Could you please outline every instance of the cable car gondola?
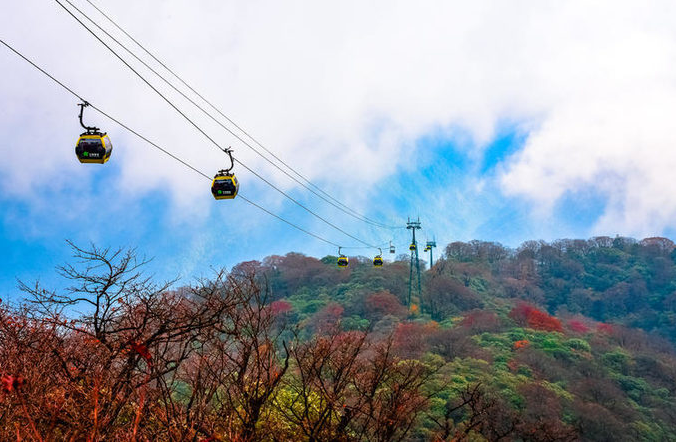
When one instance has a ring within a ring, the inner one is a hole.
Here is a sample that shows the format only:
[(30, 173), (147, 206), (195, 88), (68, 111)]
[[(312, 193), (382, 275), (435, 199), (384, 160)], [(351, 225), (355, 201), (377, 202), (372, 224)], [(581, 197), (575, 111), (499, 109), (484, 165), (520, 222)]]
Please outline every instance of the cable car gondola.
[(417, 247), (415, 243), (411, 243), (409, 247), (409, 250), (412, 251), (416, 251)]
[(396, 253), (395, 252), (395, 247), (391, 242), (390, 240), (390, 245), (389, 252), (392, 254)]
[(430, 245), (426, 245), (424, 249), (424, 252), (427, 252), (431, 250), (431, 249)]
[(220, 170), (214, 177), (211, 187), (212, 194), (216, 200), (227, 199), (234, 199), (238, 193), (239, 183), (234, 173), (230, 173), (230, 171), (234, 166), (234, 161), (232, 157), (232, 149), (224, 149), (224, 152), (229, 155), (231, 162), (231, 168)]
[(347, 257), (341, 253), (341, 247), (339, 247), (339, 256), (337, 260), (337, 263), (339, 267), (347, 267), (348, 265), (348, 257)]
[(383, 266), (382, 251), (379, 247), (379, 249), (380, 253), (374, 257), (373, 261), (373, 265), (376, 267), (380, 267)]
[(83, 109), (90, 105), (86, 101), (77, 105), (80, 107), (79, 119), (81, 126), (87, 130), (80, 135), (76, 143), (75, 152), (78, 159), (81, 163), (94, 163), (103, 164), (108, 161), (112, 153), (112, 143), (106, 133), (102, 133), (99, 128), (86, 126), (83, 122)]

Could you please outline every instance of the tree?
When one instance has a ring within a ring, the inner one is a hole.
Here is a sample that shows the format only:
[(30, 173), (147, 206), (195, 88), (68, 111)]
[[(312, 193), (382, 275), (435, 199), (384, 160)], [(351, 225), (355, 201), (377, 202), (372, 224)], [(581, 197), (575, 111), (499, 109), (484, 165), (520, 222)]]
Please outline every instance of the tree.
[[(110, 437), (121, 432), (135, 439), (143, 423), (144, 409), (156, 393), (150, 386), (160, 382), (188, 359), (193, 350), (195, 341), (202, 332), (213, 327), (236, 306), (235, 301), (217, 285), (203, 285), (187, 292), (168, 291), (168, 283), (156, 285), (139, 270), (147, 260), (138, 260), (134, 251), (101, 249), (94, 246), (87, 251), (69, 242), (80, 264), (60, 267), (61, 275), (74, 282), (64, 295), (42, 289), (37, 283), (33, 288), (22, 283), (32, 302), (24, 313), (24, 322), (32, 332), (41, 330), (26, 341), (22, 335), (16, 335), (2, 346), (41, 359), (40, 371), (28, 372), (26, 366), (13, 368), (13, 373), (22, 371), (28, 385), (41, 387), (33, 396), (24, 398), (36, 427), (61, 434), (67, 438)], [(40, 406), (42, 400), (51, 397), (60, 397), (66, 410)], [(65, 313), (84, 309), (84, 315), (70, 319)]]
[(524, 441), (545, 441), (549, 442), (560, 441), (571, 441), (578, 440), (579, 436), (575, 428), (562, 422), (563, 407), (559, 398), (553, 391), (537, 383), (530, 383), (519, 386), (518, 391), (524, 400), (524, 405), (520, 413), (520, 418), (515, 430)]
[(563, 332), (563, 328), (561, 322), (556, 318), (547, 314), (528, 304), (524, 303), (520, 303), (510, 311), (509, 316), (511, 318), (520, 325), (540, 330)]
[[(0, 326), (2, 335), (0, 375), (23, 381), (11, 390), (10, 410), (4, 401), (0, 406), (0, 414), (7, 417), (8, 426), (1, 430), (32, 435), (37, 439), (47, 434), (58, 434), (65, 439), (125, 438), (170, 439), (208, 438), (218, 431), (230, 432), (242, 440), (257, 439), (258, 424), (288, 365), (278, 352), (278, 331), (272, 310), (267, 304), (267, 291), (260, 291), (255, 273), (235, 275), (218, 272), (214, 280), (202, 280), (194, 287), (173, 291), (168, 289), (168, 284), (156, 285), (142, 275), (140, 268), (146, 261), (137, 259), (134, 250), (84, 249), (71, 245), (80, 264), (61, 266), (61, 273), (75, 284), (63, 295), (36, 287), (21, 286), (31, 295), (32, 304), (16, 315), (5, 315)], [(68, 318), (64, 309), (85, 309), (83, 316)], [(21, 414), (11, 405), (12, 401), (23, 404)], [(7, 439), (9, 433), (2, 433), (0, 439)]]
[(476, 433), (491, 441), (506, 439), (515, 432), (519, 421), (517, 414), (494, 393), (488, 391), (481, 382), (466, 385), (456, 396), (447, 400), (444, 409), (443, 416), (428, 415), (438, 428), (435, 440), (442, 441), (476, 440)]
[(422, 388), (436, 369), (416, 361), (401, 360), (395, 356), (392, 350), (392, 338), (376, 343), (367, 341), (367, 332), (342, 332), (336, 329), (330, 334), (315, 337), (304, 343), (297, 342), (290, 351), (294, 376), (290, 377), (285, 385), (285, 394), (278, 397), (278, 409), (287, 421), (293, 424), (308, 441), (341, 441), (345, 440), (392, 441), (402, 440), (410, 430), (419, 415), (426, 407), (427, 399), (422, 393)]
[(289, 440), (305, 434), (309, 440), (403, 440), (428, 404), (422, 389), (436, 368), (417, 361), (403, 360), (393, 352), (393, 336), (369, 340), (366, 332), (342, 332), (338, 325), (343, 306), (329, 303), (319, 333), (306, 340), (289, 332), (285, 318), (292, 304), (282, 300), (274, 301), (256, 262), (240, 265), (232, 272), (218, 271), (213, 279), (199, 280), (194, 286), (171, 290), (168, 284), (156, 285), (141, 273), (142, 261), (131, 251), (73, 247), (79, 264), (62, 266), (62, 272), (74, 285), (64, 294), (24, 285), (33, 302), (22, 309), (0, 305), (0, 440), (49, 437), (68, 440), (230, 440), (243, 442)]
[(407, 313), (406, 309), (399, 301), (399, 299), (388, 291), (381, 291), (368, 296), (365, 301), (365, 307), (367, 318), (373, 320), (381, 318), (382, 316), (391, 315), (399, 317), (404, 317)]
[(478, 308), (482, 306), (483, 304), (476, 294), (462, 283), (455, 278), (444, 275), (435, 275), (427, 282), (426, 287), (425, 306), (429, 309), (431, 316), (435, 319), (440, 320), (457, 313)]

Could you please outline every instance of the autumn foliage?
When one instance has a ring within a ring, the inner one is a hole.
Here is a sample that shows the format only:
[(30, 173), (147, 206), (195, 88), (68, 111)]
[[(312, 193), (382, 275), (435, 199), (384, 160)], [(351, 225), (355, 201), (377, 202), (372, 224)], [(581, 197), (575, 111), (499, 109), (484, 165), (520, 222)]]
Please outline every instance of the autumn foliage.
[(516, 350), (527, 347), (530, 343), (530, 341), (526, 340), (519, 340), (514, 342), (513, 347)]
[(546, 313), (539, 310), (533, 306), (525, 303), (521, 303), (510, 311), (509, 316), (511, 318), (520, 325), (539, 330), (563, 332), (563, 328), (561, 322), (556, 318)]
[[(422, 278), (422, 294), (407, 305), (409, 262), (401, 259), (374, 270), (370, 259), (354, 257), (347, 272), (336, 268), (334, 258), (320, 260), (295, 253), (246, 262), (185, 287), (156, 283), (142, 274), (143, 263), (132, 251), (74, 248), (78, 264), (59, 268), (71, 288), (56, 293), (39, 285), (25, 286), (25, 305), (0, 303), (0, 440), (147, 441), (335, 441), (479, 441), (676, 440), (676, 368), (676, 355), (670, 343), (636, 327), (674, 328), (676, 255), (668, 242), (652, 239), (640, 245), (621, 238), (595, 238), (589, 241), (527, 242), (514, 252), (490, 242), (453, 243)], [(542, 308), (563, 316), (565, 325)]]
[(293, 307), (289, 301), (281, 299), (283, 300), (278, 300), (271, 303), (270, 306), (273, 315), (278, 316), (286, 314), (292, 311)]
[[(338, 326), (344, 307), (334, 303), (326, 306), (315, 324), (319, 332), (308, 340), (290, 331), (279, 317), (292, 311), (290, 302), (281, 299), (272, 303), (251, 266), (237, 268), (237, 273), (218, 272), (214, 278), (180, 290), (169, 290), (168, 284), (155, 285), (138, 270), (143, 264), (132, 251), (100, 249), (85, 250), (72, 246), (83, 266), (63, 266), (60, 271), (74, 284), (64, 296), (37, 286), (23, 286), (32, 301), (23, 307), (0, 306), (0, 440), (182, 440), (224, 441), (297, 440), (300, 434), (311, 440), (349, 440), (340, 435), (351, 433), (350, 440), (401, 440), (427, 405), (428, 397), (421, 389), (435, 369), (417, 361), (402, 360), (393, 350), (393, 336), (374, 341), (367, 332), (344, 332)], [(70, 311), (84, 311), (82, 315), (66, 315)]]
[(369, 317), (377, 318), (388, 315), (403, 317), (406, 315), (406, 308), (400, 303), (399, 299), (388, 291), (382, 291), (380, 292), (374, 293), (368, 296), (365, 301), (365, 305), (366, 311)]
[(597, 332), (601, 333), (610, 334), (613, 332), (613, 327), (611, 324), (603, 323), (599, 323), (596, 327)]
[(567, 324), (568, 328), (572, 331), (576, 333), (586, 333), (590, 331), (590, 328), (583, 322), (579, 320), (570, 320)]

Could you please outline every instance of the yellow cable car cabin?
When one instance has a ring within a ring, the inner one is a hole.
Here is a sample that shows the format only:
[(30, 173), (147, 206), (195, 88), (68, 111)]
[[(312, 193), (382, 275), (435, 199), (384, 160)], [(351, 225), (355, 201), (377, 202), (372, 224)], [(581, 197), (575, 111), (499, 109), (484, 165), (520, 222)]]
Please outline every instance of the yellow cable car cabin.
[(213, 179), (211, 187), (211, 192), (216, 200), (227, 199), (234, 199), (238, 193), (239, 183), (234, 173), (233, 174), (221, 171)]
[(431, 250), (431, 248), (428, 244), (424, 249), (424, 252), (427, 252)]
[(94, 163), (103, 164), (108, 161), (112, 153), (112, 144), (106, 133), (101, 133), (97, 127), (87, 126), (83, 123), (83, 112), (85, 107), (90, 106), (86, 101), (78, 105), (80, 108), (79, 119), (81, 126), (87, 130), (80, 135), (76, 144), (75, 151), (76, 155), (81, 163)]
[(380, 255), (376, 255), (373, 260), (373, 264), (375, 267), (379, 267), (383, 266), (383, 260), (381, 256)]
[(344, 256), (345, 255), (340, 255), (337, 260), (337, 263), (339, 267), (347, 267), (348, 265), (348, 257)]
[(417, 248), (416, 244), (415, 243), (411, 243), (409, 247), (410, 252), (411, 251), (415, 251)]
[(112, 144), (107, 134), (87, 134), (85, 133), (80, 136), (77, 142), (75, 150), (78, 160), (82, 163), (94, 163), (103, 164), (108, 161), (112, 153)]

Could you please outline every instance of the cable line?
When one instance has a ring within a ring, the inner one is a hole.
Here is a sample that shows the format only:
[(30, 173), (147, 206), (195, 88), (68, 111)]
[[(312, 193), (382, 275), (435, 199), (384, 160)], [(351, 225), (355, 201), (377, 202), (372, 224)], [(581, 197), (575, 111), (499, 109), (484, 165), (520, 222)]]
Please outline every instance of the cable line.
[(186, 82), (177, 74), (148, 50), (95, 4), (89, 0), (85, 0), (104, 17), (152, 58), (177, 79), (186, 87), (261, 148), (305, 182), (301, 182), (280, 167), (218, 120), (187, 96), (170, 82), (115, 38), (69, 0), (64, 0), (99, 29), (152, 72), (232, 135), (288, 177), (309, 191), (329, 204), (349, 215), (364, 222), (380, 228), (391, 229), (404, 228), (399, 226), (389, 226), (380, 222), (370, 219), (344, 204), (317, 186), (281, 159), (235, 122)]
[[(69, 0), (65, 0), (66, 2), (133, 57), (161, 79), (169, 86), (233, 136), (252, 150), (262, 158), (285, 175), (318, 197), (334, 207), (359, 220), (380, 228), (395, 229), (404, 227), (392, 227), (369, 219), (337, 201), (342, 207), (331, 201), (291, 175), (286, 171), (276, 164), (238, 135), (180, 90), (163, 76), (145, 62), (76, 6)], [(298, 173), (263, 146), (250, 135), (225, 115), (218, 109), (188, 85), (179, 77), (151, 54), (139, 43), (104, 13), (92, 3), (89, 3), (95, 8), (105, 17), (133, 41), (177, 78), (199, 97), (213, 108), (227, 120), (245, 134), (293, 172)], [(327, 194), (329, 198), (335, 200), (334, 198)], [(309, 185), (315, 186), (308, 181)], [(308, 180), (301, 176), (302, 179)]]
[[(175, 155), (158, 145), (124, 123), (104, 111), (93, 104), (89, 103), (90, 107), (117, 124), (162, 152), (210, 181), (211, 177)], [(240, 194), (239, 196), (246, 202), (304, 233), (335, 247), (341, 247), (340, 245), (311, 232), (280, 216), (272, 212), (260, 205), (248, 199)], [(70, 93), (82, 101), (85, 101), (83, 97), (67, 86), (0, 38), (0, 42), (6, 47), (63, 88)]]
[[(125, 60), (107, 44), (92, 30), (58, 0), (53, 0), (58, 4), (111, 52), (121, 61), (148, 86), (156, 93), (203, 135), (220, 150), (225, 149), (211, 137), (200, 127), (166, 97)], [(378, 248), (347, 232), (316, 213), (286, 193), (254, 171), (239, 160), (235, 160), (241, 165), (264, 182), (284, 196), (309, 213), (340, 232), (366, 246), (377, 249)]]

